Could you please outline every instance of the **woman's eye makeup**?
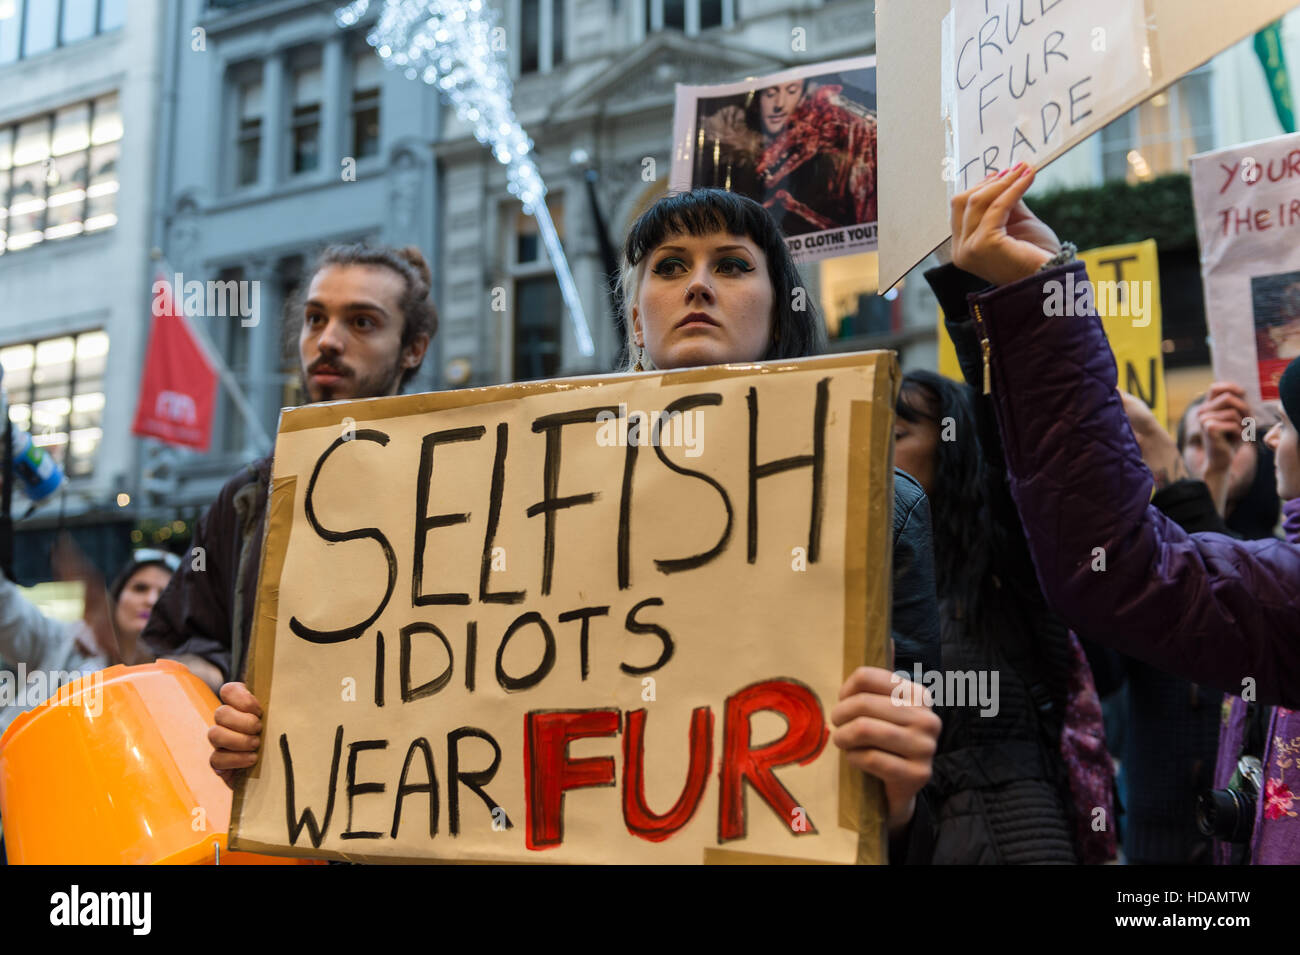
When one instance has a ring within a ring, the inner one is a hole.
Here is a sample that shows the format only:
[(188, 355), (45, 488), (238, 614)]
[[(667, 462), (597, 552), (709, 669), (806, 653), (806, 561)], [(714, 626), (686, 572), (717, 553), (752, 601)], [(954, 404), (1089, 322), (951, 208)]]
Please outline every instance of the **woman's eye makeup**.
[(675, 267), (680, 267), (682, 271), (685, 271), (685, 266), (680, 258), (670, 256), (662, 259), (654, 266), (653, 270), (656, 274), (663, 275), (677, 274)]
[(748, 264), (745, 260), (732, 256), (728, 256), (720, 261), (717, 268), (725, 274), (745, 273), (754, 271), (754, 267)]
[[(717, 262), (714, 268), (721, 274), (730, 275), (753, 272), (755, 267), (743, 259), (736, 256), (725, 256)], [(660, 260), (654, 265), (652, 270), (655, 274), (663, 276), (670, 276), (683, 274), (688, 270), (686, 264), (680, 257), (670, 256)]]

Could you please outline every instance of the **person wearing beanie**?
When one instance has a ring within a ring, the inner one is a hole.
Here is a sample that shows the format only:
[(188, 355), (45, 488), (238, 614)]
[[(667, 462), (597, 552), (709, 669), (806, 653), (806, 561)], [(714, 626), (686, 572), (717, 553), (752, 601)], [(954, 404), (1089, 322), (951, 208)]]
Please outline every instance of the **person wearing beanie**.
[(153, 549), (136, 550), (116, 576), (109, 589), (112, 602), (112, 624), (116, 639), (116, 656), (121, 663), (144, 662), (137, 658), (137, 649), (140, 636), (149, 620), (154, 606), (180, 565), (179, 556), (166, 551)]
[(137, 550), (120, 569), (106, 595), (104, 578), (66, 538), (57, 545), (51, 559), (58, 579), (83, 583), (86, 607), (83, 620), (72, 622), (51, 618), (29, 601), (12, 581), (0, 575), (0, 681), (0, 734), (20, 714), (51, 696), (61, 683), (115, 664), (144, 662), (136, 653), (137, 642), (155, 601), (179, 564), (178, 556), (159, 550)]

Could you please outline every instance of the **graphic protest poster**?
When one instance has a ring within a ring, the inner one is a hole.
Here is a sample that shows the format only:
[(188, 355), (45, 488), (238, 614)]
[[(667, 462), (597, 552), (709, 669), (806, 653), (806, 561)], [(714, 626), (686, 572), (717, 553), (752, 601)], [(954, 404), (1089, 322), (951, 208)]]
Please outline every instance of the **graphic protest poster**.
[(1278, 399), (1277, 380), (1290, 362), (1300, 353), (1300, 134), (1292, 134), (1193, 156), (1190, 163), (1207, 316), (1215, 378), (1235, 381), (1245, 387), (1252, 403)]
[(707, 86), (678, 86), (674, 123), (674, 152), (670, 186), (674, 191), (711, 186), (739, 193), (763, 203), (782, 227), (795, 262), (807, 262), (876, 249), (877, 204), (876, 74), (874, 57), (861, 57), (802, 67), (738, 83)]
[[(1141, 242), (1095, 248), (1077, 253), (1087, 267), (1090, 288), (1086, 289), (1071, 279), (1060, 283), (1059, 296), (1050, 293), (1045, 305), (1062, 317), (1071, 317), (1089, 298), (1101, 319), (1116, 362), (1120, 387), (1144, 401), (1162, 423), (1168, 425), (1168, 397), (1164, 380), (1162, 319), (1157, 249), (1154, 239)], [(952, 341), (941, 327), (939, 331), (939, 371), (954, 380), (963, 380)]]
[(891, 413), (899, 373), (892, 353), (874, 352), (788, 362), (565, 380), (311, 406), (281, 414), (248, 680), (266, 709), (260, 760), (235, 791), (230, 846), (280, 854), (382, 861), (461, 860), (575, 862), (883, 861), (882, 794), (829, 741), (829, 715), (844, 680), (858, 665), (886, 665), (892, 516)]
[(1258, 0), (1235, 4), (1209, 0), (875, 0), (881, 132), (880, 175), (880, 289), (888, 290), (950, 235), (950, 195), (983, 179), (986, 170), (1007, 168), (1022, 160), (1039, 169), (1136, 105), (1295, 6), (1295, 0)]

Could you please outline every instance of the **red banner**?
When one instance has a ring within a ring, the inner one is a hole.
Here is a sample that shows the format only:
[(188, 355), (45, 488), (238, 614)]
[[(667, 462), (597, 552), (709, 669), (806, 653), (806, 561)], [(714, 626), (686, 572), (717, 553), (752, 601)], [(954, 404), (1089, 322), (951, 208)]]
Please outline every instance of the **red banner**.
[(134, 434), (206, 452), (210, 444), (218, 381), (217, 373), (192, 331), (182, 310), (176, 307), (173, 290), (161, 274), (153, 286), (152, 308), (153, 320), (142, 378), (138, 407), (132, 430)]

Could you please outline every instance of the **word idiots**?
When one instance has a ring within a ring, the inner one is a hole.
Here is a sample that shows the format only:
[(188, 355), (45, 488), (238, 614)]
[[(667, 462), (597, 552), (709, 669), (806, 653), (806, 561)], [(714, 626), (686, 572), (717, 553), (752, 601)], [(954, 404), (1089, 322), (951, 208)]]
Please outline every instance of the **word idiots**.
[[(625, 826), (633, 836), (652, 842), (664, 841), (687, 826), (701, 805), (713, 768), (715, 718), (710, 706), (692, 710), (687, 747), (687, 765), (682, 793), (666, 812), (657, 812), (646, 799), (645, 709), (623, 712), (615, 708), (526, 712), (523, 745), (525, 845), (535, 852), (563, 844), (565, 794), (575, 789), (617, 787), (615, 761), (612, 755), (571, 758), (568, 745), (578, 739), (622, 736), (621, 812)], [(817, 833), (815, 825), (773, 771), (782, 766), (811, 763), (822, 753), (829, 736), (822, 704), (810, 688), (791, 679), (773, 679), (749, 685), (725, 700), (722, 731), (716, 840), (720, 844), (747, 836), (746, 783), (798, 836)], [(420, 816), (420, 837), (437, 838), (440, 824), (440, 790), (431, 743), (420, 736), (408, 745), (391, 802), (391, 825), (386, 832), (354, 828), (357, 797), (386, 795), (388, 783), (359, 777), (359, 760), (363, 753), (388, 750), (388, 739), (353, 740), (347, 744), (345, 794), (348, 820), (339, 840), (398, 839), (407, 798), (422, 794), (427, 811)], [(495, 737), (479, 727), (463, 726), (446, 733), (447, 833), (454, 838), (462, 834), (461, 787), (470, 790), (486, 807), (482, 828), (498, 832), (514, 828), (511, 814), (487, 791), (500, 766), (503, 752)], [(345, 728), (340, 724), (335, 732), (324, 813), (319, 822), (313, 808), (297, 809), (295, 772), (287, 734), (278, 738), (286, 777), (286, 826), (290, 845), (296, 845), (305, 827), (313, 847), (318, 849), (328, 834), (337, 798)], [(787, 729), (779, 739), (754, 747), (751, 742), (751, 719), (764, 710), (781, 716)], [(461, 744), (466, 738), (486, 742), (493, 754), (489, 766), (470, 770), (463, 767)]]
[[(806, 467), (812, 473), (807, 561), (818, 561), (825, 494), (825, 454), (830, 378), (817, 381), (812, 422), (812, 453), (760, 461), (758, 445), (759, 403), (756, 387), (747, 389), (748, 442), (746, 543), (748, 563), (757, 561), (759, 481), (777, 474)], [(558, 517), (564, 510), (590, 504), (600, 496), (596, 490), (560, 496), (562, 433), (566, 428), (597, 424), (603, 415), (623, 416), (625, 405), (601, 405), (538, 417), (531, 425), (532, 432), (545, 435), (541, 500), (526, 508), (526, 516), (543, 518), (543, 545), (540, 593), (550, 595), (556, 555)], [(342, 531), (326, 528), (318, 518), (314, 500), (317, 482), (332, 454), (345, 443), (370, 442), (386, 448), (391, 436), (377, 429), (350, 431), (335, 440), (316, 460), (304, 497), (305, 519), (319, 538), (331, 543), (369, 539), (379, 544), (386, 560), (388, 574), (385, 594), (368, 618), (330, 631), (313, 628), (294, 615), (288, 623), (292, 632), (303, 640), (323, 645), (357, 639), (382, 615), (394, 594), (399, 570), (397, 552), (385, 534), (375, 526)], [(471, 513), (428, 514), (435, 452), (439, 447), (483, 440), (487, 431), (482, 425), (434, 432), (423, 436), (417, 476), (410, 599), (412, 607), (471, 604), (469, 592), (425, 593), (424, 588), (424, 560), (429, 531), (470, 522)], [(494, 460), (490, 481), (477, 593), (480, 604), (523, 604), (527, 591), (492, 591), (489, 586), (497, 530), (500, 520), (509, 447), (509, 425), (503, 421), (496, 426)], [(683, 478), (703, 482), (718, 495), (718, 505), (725, 514), (725, 528), (714, 546), (697, 554), (654, 559), (656, 568), (665, 574), (695, 570), (710, 563), (726, 550), (732, 536), (734, 511), (729, 491), (711, 476), (672, 461), (657, 444), (654, 452), (662, 465)], [(624, 440), (617, 540), (617, 578), (620, 591), (630, 588), (631, 494), (639, 456), (639, 443)], [(676, 399), (661, 414), (660, 420), (701, 407), (722, 405), (722, 394), (701, 392)]]

